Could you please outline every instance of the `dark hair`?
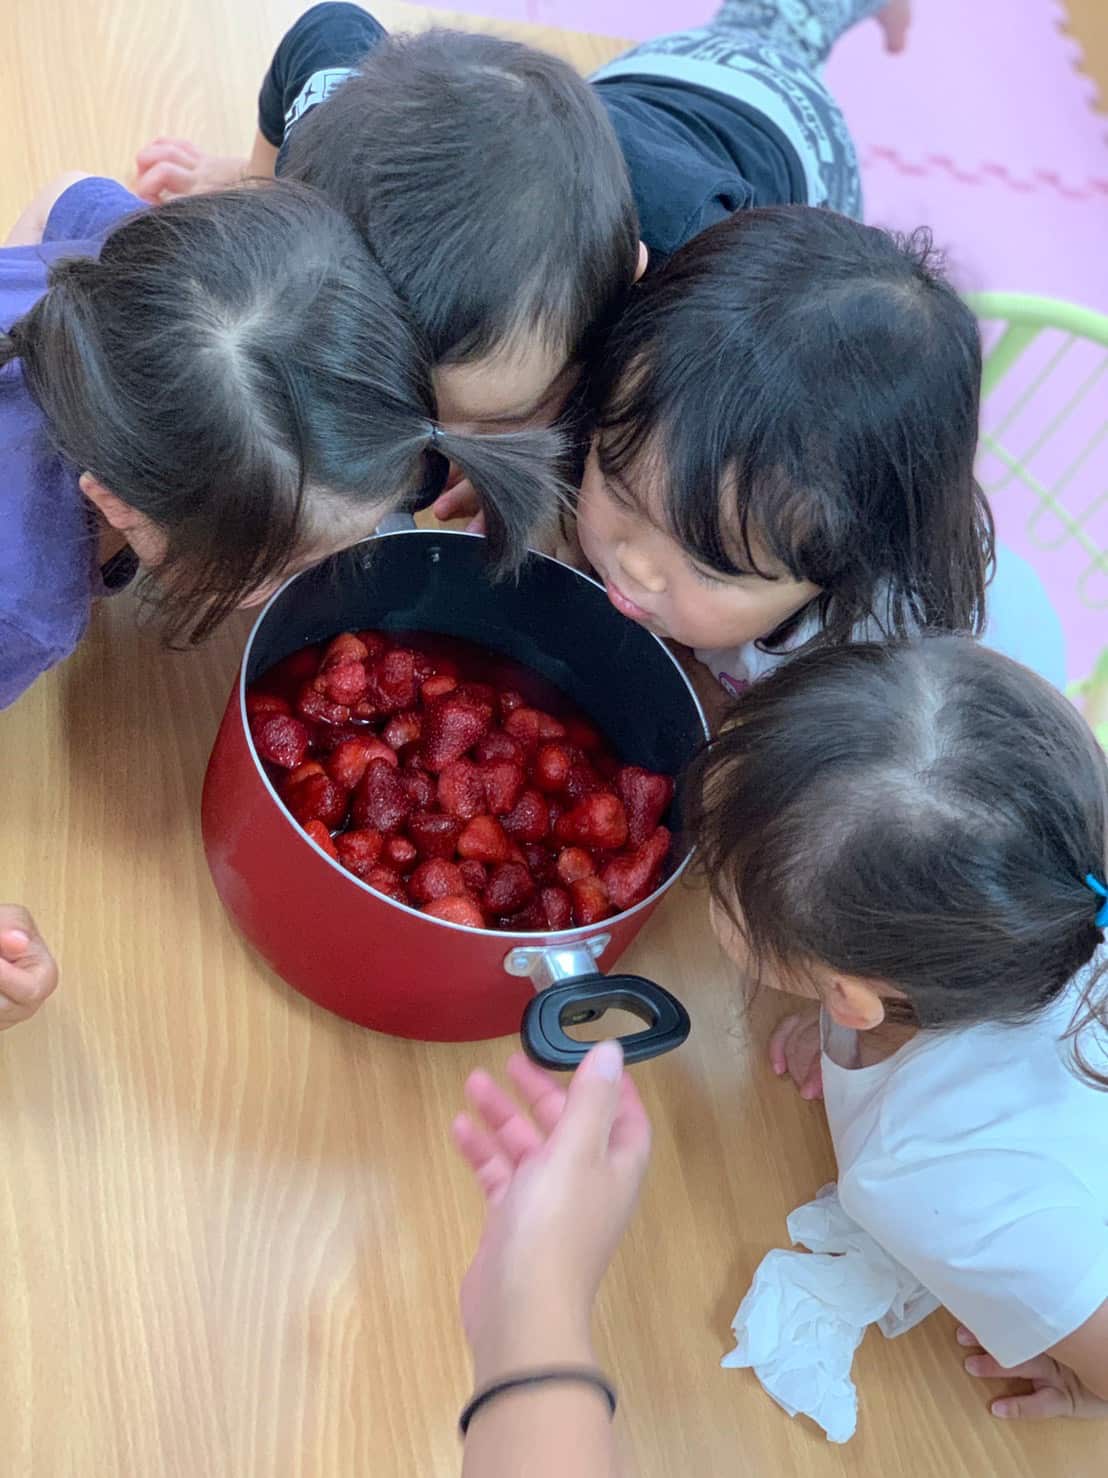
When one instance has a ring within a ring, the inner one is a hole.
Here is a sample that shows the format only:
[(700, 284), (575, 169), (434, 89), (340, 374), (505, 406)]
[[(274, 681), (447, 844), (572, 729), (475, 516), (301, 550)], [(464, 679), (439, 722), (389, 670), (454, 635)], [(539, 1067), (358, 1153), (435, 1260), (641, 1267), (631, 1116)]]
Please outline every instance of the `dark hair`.
[[(782, 207), (742, 211), (699, 235), (634, 290), (594, 378), (601, 471), (624, 478), (635, 463), (639, 485), (649, 485), (675, 538), (704, 565), (727, 575), (758, 569), (752, 538), (796, 578), (818, 584), (816, 644), (847, 641), (860, 622), (872, 617), (883, 634), (902, 635), (920, 627), (978, 632), (983, 624), (985, 579), (993, 556), (993, 518), (974, 477), (981, 367), (980, 339), (974, 316), (941, 275), (926, 232), (904, 240), (821, 208)], [(813, 611), (811, 604), (762, 641), (767, 648), (782, 644)]]
[[(695, 765), (688, 787), (690, 823), (714, 897), (742, 931), (754, 961), (802, 978), (812, 963), (903, 990), (908, 1003), (886, 1002), (890, 1013), (928, 1028), (1026, 1019), (1051, 1002), (1094, 954), (1104, 935), (1094, 922), (1099, 901), (1083, 879), (1105, 877), (1108, 775), (1104, 754), (1075, 708), (1039, 676), (966, 638), (937, 636), (884, 644), (863, 643), (813, 651), (786, 664), (745, 693), (731, 721)], [(1089, 996), (1087, 1018), (1108, 1023), (1108, 1008)]]
[(616, 312), (633, 280), (638, 254), (637, 220), (622, 151), (597, 93), (565, 61), (526, 46), (491, 36), (436, 30), (388, 38), (370, 53), (359, 70), (291, 131), (287, 173), (315, 186), (355, 221), (425, 335), (435, 363), (473, 361), (512, 339), (540, 341), (574, 359), (586, 355), (589, 341)]
[(306, 187), (280, 183), (176, 201), (133, 216), (108, 236), (98, 259), (73, 259), (54, 266), (46, 295), (0, 339), (0, 365), (16, 356), (59, 452), (157, 525), (167, 540), (167, 556), (146, 588), (163, 613), (168, 637), (199, 642), (256, 587), (278, 574), (321, 526), (411, 503), (444, 481), (448, 460), (457, 463), (483, 495), (492, 552), (499, 568), (518, 563), (534, 525), (557, 511), (561, 483), (552, 468), (562, 449), (557, 435), (539, 432), (487, 438), (447, 434), (433, 424), (434, 401), (427, 350), (381, 270), (348, 220)]

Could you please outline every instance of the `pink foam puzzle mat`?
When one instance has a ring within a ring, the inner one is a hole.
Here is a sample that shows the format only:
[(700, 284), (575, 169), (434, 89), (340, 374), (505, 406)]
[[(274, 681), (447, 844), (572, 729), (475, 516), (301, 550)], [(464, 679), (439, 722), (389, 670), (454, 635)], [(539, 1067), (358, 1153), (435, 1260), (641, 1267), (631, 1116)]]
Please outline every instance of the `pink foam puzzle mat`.
[[(897, 56), (887, 55), (876, 23), (864, 21), (840, 40), (825, 75), (851, 126), (862, 166), (867, 221), (905, 231), (927, 224), (963, 292), (1000, 291), (1056, 297), (1108, 314), (1108, 116), (1098, 109), (1095, 84), (1082, 68), (1081, 53), (1061, 0), (915, 0), (907, 51)], [(1103, 562), (1108, 533), (1108, 374), (1091, 385), (1080, 408), (1039, 448), (1037, 426), (1049, 424), (1082, 386), (1089, 354), (1077, 345), (1059, 367), (1037, 385), (1034, 355), (999, 386), (982, 413), (985, 432), (1004, 423), (1005, 445), (1034, 450), (1036, 484), (1049, 491), (1045, 498), (1020, 478), (1010, 477), (985, 446), (980, 470), (992, 496), (1001, 537), (1036, 565), (1066, 625), (1069, 675), (1083, 678), (1108, 642), (1108, 579)], [(706, 23), (717, 8), (711, 0), (459, 0), (461, 9), (636, 41)], [(1076, 460), (1079, 465), (1063, 484), (1065, 498), (1052, 504), (1049, 489)], [(1054, 353), (1046, 335), (1040, 353)]]

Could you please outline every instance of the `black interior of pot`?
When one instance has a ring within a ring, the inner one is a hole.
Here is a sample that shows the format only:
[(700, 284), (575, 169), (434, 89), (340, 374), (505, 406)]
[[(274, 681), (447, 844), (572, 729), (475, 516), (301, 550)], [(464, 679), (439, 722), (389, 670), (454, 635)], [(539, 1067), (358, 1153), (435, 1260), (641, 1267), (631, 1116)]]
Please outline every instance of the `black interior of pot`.
[(417, 530), (370, 539), (300, 576), (281, 593), (256, 629), (248, 656), (246, 676), (248, 683), (293, 650), (347, 629), (373, 628), (403, 632), (424, 631), (464, 638), (531, 667), (555, 685), (594, 720), (626, 761), (672, 775), (683, 769), (705, 738), (699, 709), (683, 675), (663, 645), (643, 629), (618, 614), (597, 584), (557, 561), (531, 555), (515, 578), (493, 583), (488, 576), (483, 539), (462, 534)]

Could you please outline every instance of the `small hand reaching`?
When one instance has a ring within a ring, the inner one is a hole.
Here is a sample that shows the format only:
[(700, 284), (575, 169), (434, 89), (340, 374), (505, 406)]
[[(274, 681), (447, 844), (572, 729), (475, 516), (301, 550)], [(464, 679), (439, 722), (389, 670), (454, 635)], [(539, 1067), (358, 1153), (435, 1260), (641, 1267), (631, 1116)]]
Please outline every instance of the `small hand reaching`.
[(57, 965), (41, 937), (29, 912), (18, 905), (0, 904), (0, 1032), (26, 1020), (33, 1015), (55, 989), (58, 979)]
[(444, 490), (430, 507), (435, 518), (442, 522), (465, 518), (469, 520), (466, 526), (466, 532), (486, 533), (485, 515), (476, 492), (467, 478), (457, 468), (451, 468)]
[(981, 1350), (976, 1336), (963, 1325), (957, 1329), (957, 1341), (964, 1346), (977, 1346), (979, 1351), (967, 1357), (963, 1364), (969, 1374), (980, 1379), (1024, 1380), (1030, 1382), (1032, 1389), (1028, 1394), (998, 1398), (990, 1403), (991, 1414), (1003, 1420), (1045, 1420), (1061, 1416), (1092, 1420), (1108, 1418), (1108, 1402), (1088, 1390), (1074, 1371), (1046, 1353), (1014, 1367), (1004, 1368), (991, 1356)]
[(462, 1317), (480, 1383), (537, 1363), (587, 1359), (592, 1306), (600, 1283), (634, 1209), (649, 1156), (651, 1127), (631, 1078), (623, 1072), (619, 1046), (606, 1042), (591, 1052), (566, 1088), (517, 1053), (507, 1070), (524, 1108), (486, 1073), (474, 1073), (466, 1086), (474, 1116), (460, 1115), (452, 1127), (455, 1144), (472, 1169), (485, 1196), (487, 1212), (483, 1237), (461, 1288)]
[(188, 140), (173, 138), (157, 138), (138, 152), (136, 159), (137, 178), (134, 191), (140, 198), (156, 203), (184, 196), (213, 192), (241, 184), (250, 172), (250, 161), (241, 157), (207, 155)]
[(802, 1098), (808, 1100), (817, 1100), (823, 1098), (821, 1051), (820, 1008), (816, 1006), (784, 1018), (777, 1026), (771, 1038), (769, 1052), (772, 1069), (777, 1076), (790, 1075)]

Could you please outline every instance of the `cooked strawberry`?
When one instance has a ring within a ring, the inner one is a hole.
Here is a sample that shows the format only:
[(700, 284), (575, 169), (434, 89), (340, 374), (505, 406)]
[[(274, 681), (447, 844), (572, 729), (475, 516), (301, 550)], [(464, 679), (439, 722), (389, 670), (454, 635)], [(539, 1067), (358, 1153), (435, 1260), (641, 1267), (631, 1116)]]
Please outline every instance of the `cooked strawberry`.
[(282, 786), (292, 785), (311, 775), (325, 775), (326, 773), (322, 765), (317, 760), (307, 760), (290, 773), (287, 777), (283, 777)]
[(587, 753), (601, 750), (604, 746), (604, 739), (596, 727), (584, 719), (571, 717), (565, 720), (566, 735), (568, 742)]
[(499, 713), (502, 721), (512, 712), (525, 706), (525, 700), (519, 692), (511, 689), (505, 689), (498, 694), (498, 703)]
[(457, 850), (460, 857), (469, 858), (488, 863), (497, 863), (509, 860), (512, 852), (512, 845), (498, 820), (490, 815), (480, 815), (467, 823), (457, 841)]
[(575, 759), (565, 784), (565, 793), (569, 800), (575, 803), (579, 801), (585, 796), (604, 789), (603, 783), (591, 764), (583, 755)]
[(544, 743), (539, 746), (532, 761), (531, 775), (535, 785), (541, 790), (552, 793), (564, 791), (573, 766), (573, 757), (564, 744), (558, 743)]
[(628, 841), (630, 846), (638, 848), (649, 838), (658, 826), (673, 798), (674, 788), (672, 779), (638, 766), (624, 766), (617, 772), (616, 789), (624, 804), (628, 821)]
[(469, 895), (438, 898), (424, 906), (422, 911), (431, 916), (454, 924), (477, 928), (485, 928), (485, 919), (479, 904)]
[(412, 809), (412, 802), (397, 773), (394, 755), (392, 764), (377, 758), (371, 760), (354, 794), (351, 813), (353, 825), (357, 827), (369, 827), (387, 833), (399, 830)]
[(525, 775), (522, 765), (512, 761), (493, 761), (481, 767), (480, 774), (483, 781), (488, 810), (492, 815), (505, 816), (511, 812), (520, 798), (525, 782)]
[(362, 630), (356, 633), (356, 637), (364, 646), (366, 650), (366, 660), (372, 663), (376, 662), (389, 649), (392, 644), (391, 640), (381, 632), (370, 630)]
[(519, 844), (523, 859), (536, 882), (548, 882), (555, 876), (553, 869), (553, 857), (546, 847), (540, 843), (524, 841)]
[(357, 829), (341, 833), (335, 839), (337, 854), (344, 867), (357, 876), (364, 878), (379, 863), (384, 845), (384, 839), (381, 833), (373, 829)]
[(402, 880), (396, 872), (386, 867), (381, 866), (370, 869), (363, 880), (378, 892), (403, 904), (410, 905), (410, 899)]
[(528, 903), (535, 891), (535, 885), (525, 865), (519, 862), (507, 861), (493, 868), (482, 896), (482, 902), (487, 912), (496, 915), (514, 914)]
[(292, 696), (316, 676), (319, 664), (318, 651), (315, 645), (299, 649), (277, 662), (264, 676), (268, 689)]
[(401, 773), (401, 781), (413, 804), (413, 808), (419, 811), (429, 810), (435, 804), (436, 794), (435, 782), (428, 774), (407, 767)]
[(617, 797), (606, 792), (597, 792), (585, 796), (572, 809), (559, 819), (555, 828), (555, 838), (562, 843), (614, 851), (624, 846), (627, 840), (627, 819), (622, 802)]
[(441, 771), (447, 764), (462, 757), (488, 730), (491, 720), (491, 706), (460, 692), (455, 692), (435, 701), (428, 709), (425, 716), (421, 744), (421, 757), (426, 767), (433, 772)]
[(570, 894), (574, 919), (580, 927), (598, 922), (611, 914), (612, 908), (605, 885), (598, 876), (591, 875), (574, 881), (570, 886)]
[(385, 864), (396, 869), (402, 875), (408, 873), (416, 864), (419, 854), (414, 844), (406, 836), (394, 835), (388, 838), (385, 844), (383, 859)]
[(418, 905), (426, 904), (438, 898), (465, 895), (467, 887), (463, 874), (458, 865), (445, 859), (428, 859), (417, 866), (408, 881), (408, 888), (411, 899)]
[(291, 705), (283, 698), (276, 694), (248, 691), (245, 697), (245, 708), (248, 720), (252, 725), (257, 721), (278, 715), (291, 715)]
[(385, 743), (395, 750), (399, 750), (419, 740), (422, 726), (421, 716), (416, 711), (406, 711), (391, 718), (382, 731), (381, 736)]
[(371, 735), (361, 735), (344, 740), (335, 747), (326, 761), (326, 768), (332, 779), (347, 790), (354, 790), (362, 779), (369, 764), (376, 759), (396, 767), (398, 761), (395, 752), (379, 739)]
[(539, 896), (535, 895), (524, 909), (510, 916), (502, 916), (496, 926), (510, 932), (545, 932), (549, 926)]
[(484, 863), (472, 858), (461, 861), (458, 865), (463, 881), (464, 888), (476, 896), (480, 895), (484, 888), (487, 881), (488, 871)]
[(311, 735), (309, 729), (302, 721), (286, 714), (277, 714), (259, 721), (254, 730), (254, 740), (257, 751), (262, 759), (287, 770), (292, 770), (304, 762), (309, 749)]
[(420, 693), (422, 704), (426, 706), (456, 689), (458, 685), (457, 677), (446, 673), (439, 673), (426, 679), (421, 686)]
[(419, 688), (416, 676), (417, 657), (415, 653), (407, 649), (399, 648), (385, 653), (372, 668), (372, 691), (382, 710), (390, 713), (411, 709), (416, 704)]
[(537, 747), (541, 742), (565, 737), (565, 727), (557, 720), (540, 710), (528, 707), (520, 707), (509, 713), (503, 723), (504, 730), (528, 751)]
[(319, 669), (321, 673), (332, 668), (352, 662), (364, 663), (369, 655), (367, 645), (355, 633), (345, 632), (334, 637), (324, 650)]
[(351, 717), (364, 722), (372, 722), (380, 719), (384, 712), (375, 696), (371, 693), (351, 707)]
[(503, 818), (504, 831), (519, 843), (540, 842), (546, 837), (549, 825), (549, 807), (545, 798), (537, 790), (529, 789), (523, 791), (515, 805)]
[(314, 819), (307, 822), (303, 828), (304, 832), (325, 852), (333, 859), (338, 860), (339, 855), (329, 830), (321, 821)]
[(509, 761), (522, 764), (524, 759), (524, 752), (520, 744), (502, 729), (492, 728), (475, 746), (473, 752), (474, 759), (481, 765), (500, 761)]
[(423, 858), (438, 857), (453, 859), (463, 824), (456, 817), (425, 811), (417, 811), (408, 818), (407, 832)]
[(302, 774), (303, 766), (283, 781), (279, 789), (282, 800), (297, 822), (304, 827), (310, 820), (318, 820), (331, 830), (338, 827), (345, 817), (347, 806), (347, 793), (322, 772)]
[(615, 857), (604, 866), (600, 875), (607, 889), (613, 906), (620, 912), (643, 900), (653, 889), (660, 879), (662, 868), (670, 850), (671, 834), (666, 827), (660, 825), (644, 843), (633, 852)]
[(438, 803), (443, 811), (464, 821), (469, 821), (486, 810), (485, 787), (481, 771), (468, 759), (460, 758), (444, 766), (438, 778), (437, 789)]
[(570, 894), (561, 887), (551, 885), (542, 888), (539, 895), (539, 901), (545, 915), (547, 928), (555, 932), (572, 926), (572, 902)]
[(349, 705), (334, 702), (316, 688), (314, 683), (308, 683), (301, 689), (296, 706), (296, 712), (301, 718), (322, 724), (335, 725), (344, 724), (349, 720), (351, 712)]
[(563, 849), (558, 855), (556, 863), (556, 873), (563, 883), (568, 885), (586, 876), (596, 873), (596, 867), (590, 854), (579, 846), (570, 846)]
[(496, 711), (499, 696), (497, 690), (489, 683), (478, 681), (465, 681), (460, 683), (457, 691), (477, 702), (488, 705), (491, 711)]

